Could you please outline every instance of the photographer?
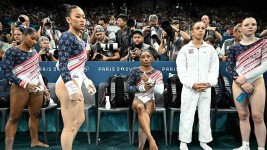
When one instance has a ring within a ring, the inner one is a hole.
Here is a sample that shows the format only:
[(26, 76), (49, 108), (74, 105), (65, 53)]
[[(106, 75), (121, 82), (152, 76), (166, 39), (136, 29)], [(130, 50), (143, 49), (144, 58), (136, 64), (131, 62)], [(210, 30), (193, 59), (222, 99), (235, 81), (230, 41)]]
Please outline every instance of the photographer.
[(117, 23), (118, 27), (120, 27), (121, 28), (117, 31), (116, 40), (116, 41), (119, 45), (118, 52), (119, 50), (120, 56), (121, 58), (126, 50), (126, 52), (128, 52), (127, 49), (132, 43), (131, 36), (132, 38), (132, 30), (128, 27), (127, 26), (128, 16), (124, 14), (120, 14), (117, 16), (118, 20), (117, 18)]
[(0, 41), (7, 43), (9, 42), (8, 39), (10, 37), (7, 37), (11, 35), (7, 35), (7, 34), (4, 29), (2, 24), (0, 21)]
[[(57, 60), (54, 55), (56, 52), (57, 54), (57, 50), (51, 50), (50, 47), (49, 39), (47, 37), (43, 36), (41, 36), (38, 41), (39, 44), (41, 49), (40, 48), (39, 55), (40, 56), (39, 59), (41, 61), (57, 61)], [(54, 54), (51, 53), (53, 52)]]
[(3, 60), (1, 59), (5, 56), (4, 55), (8, 48), (10, 48), (10, 45), (9, 44), (2, 41), (0, 41), (0, 60)]
[(8, 37), (5, 31), (4, 30), (2, 25), (0, 21), (0, 60), (2, 60), (2, 59), (4, 55), (4, 54), (9, 47), (10, 47), (8, 43)]
[(158, 54), (157, 52), (153, 47), (149, 45), (144, 43), (144, 39), (142, 31), (138, 29), (137, 29), (135, 30), (134, 30), (132, 34), (133, 34), (133, 45), (129, 47), (128, 47), (127, 51), (124, 51), (124, 54), (122, 56), (121, 61), (127, 61), (125, 60), (132, 61), (139, 61), (139, 57), (141, 52), (145, 50), (146, 50), (150, 51), (156, 61), (157, 56), (158, 58)]
[(94, 36), (96, 39), (96, 43), (91, 47), (92, 53), (93, 55), (92, 60), (97, 61), (113, 61), (121, 59), (118, 51), (118, 45), (116, 48), (117, 43), (109, 43), (109, 41), (105, 35), (105, 32), (102, 26), (100, 25), (96, 25), (94, 31)]
[(220, 41), (218, 42), (222, 41), (222, 35), (218, 32), (218, 28), (216, 27), (211, 27), (210, 24), (210, 20), (208, 16), (207, 15), (203, 15), (201, 19), (201, 21), (205, 24), (206, 30), (204, 37), (205, 38), (209, 36), (213, 36), (214, 39), (218, 38), (217, 39)]
[(18, 29), (23, 30), (28, 27), (30, 26), (30, 24), (29, 17), (25, 15), (20, 15), (17, 21), (11, 24), (11, 37), (10, 35), (9, 43), (12, 44), (13, 42), (14, 41), (15, 41), (14, 35), (15, 29)]
[(157, 50), (158, 50), (160, 42), (163, 29), (162, 28), (158, 26), (158, 19), (157, 15), (153, 14), (149, 16), (149, 20), (148, 24), (150, 25), (144, 27), (143, 29), (144, 37), (144, 43), (145, 43), (152, 46)]
[[(107, 20), (103, 17), (102, 17), (98, 19), (97, 24), (97, 25), (101, 25), (103, 28), (105, 32), (105, 39), (107, 39), (109, 43), (114, 43), (116, 40), (116, 36), (114, 32), (112, 31), (107, 30), (108, 26), (108, 24)], [(95, 44), (96, 40), (96, 37), (94, 36), (95, 34), (93, 33), (90, 39), (90, 43), (93, 44)]]
[(40, 27), (38, 31), (39, 38), (41, 36), (45, 36), (49, 39), (50, 45), (51, 48), (56, 49), (58, 44), (59, 39), (61, 35), (61, 32), (58, 30), (56, 30), (54, 29), (52, 21), (51, 22), (50, 18), (46, 18), (42, 19), (42, 20), (40, 24)]
[(178, 53), (183, 45), (188, 43), (190, 40), (190, 36), (185, 32), (179, 29), (179, 24), (178, 20), (174, 20), (170, 26), (169, 27), (171, 30), (168, 31), (168, 28), (167, 30), (168, 32), (172, 32), (171, 34), (173, 35), (173, 39), (170, 44), (170, 46), (168, 49), (166, 39), (167, 38), (170, 36), (164, 31), (162, 32), (162, 36), (161, 43), (158, 50), (158, 54), (161, 55), (166, 54), (166, 52), (169, 59), (167, 60), (171, 61), (175, 61), (178, 54)]

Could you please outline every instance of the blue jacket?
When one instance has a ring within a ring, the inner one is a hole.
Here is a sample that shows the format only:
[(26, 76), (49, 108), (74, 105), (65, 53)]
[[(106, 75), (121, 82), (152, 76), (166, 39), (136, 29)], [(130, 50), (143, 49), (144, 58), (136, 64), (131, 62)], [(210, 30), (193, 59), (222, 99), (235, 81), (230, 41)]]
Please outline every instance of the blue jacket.
[(10, 98), (10, 86), (7, 80), (6, 79), (2, 79), (1, 81), (0, 79), (0, 97), (4, 97), (9, 100)]

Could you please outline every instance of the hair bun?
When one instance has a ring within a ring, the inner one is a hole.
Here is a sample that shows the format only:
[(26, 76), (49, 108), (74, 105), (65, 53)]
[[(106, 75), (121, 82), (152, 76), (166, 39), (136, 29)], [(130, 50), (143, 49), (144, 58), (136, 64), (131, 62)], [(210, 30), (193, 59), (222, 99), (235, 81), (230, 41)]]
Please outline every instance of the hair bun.
[(72, 5), (69, 4), (62, 4), (62, 5), (66, 10)]

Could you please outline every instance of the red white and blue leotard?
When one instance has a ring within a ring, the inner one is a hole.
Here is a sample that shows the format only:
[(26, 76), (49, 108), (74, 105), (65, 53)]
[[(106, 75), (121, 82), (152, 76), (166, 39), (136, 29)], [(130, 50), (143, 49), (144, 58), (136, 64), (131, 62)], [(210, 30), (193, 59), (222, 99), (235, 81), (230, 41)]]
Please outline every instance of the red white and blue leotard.
[(62, 79), (63, 79), (64, 83), (65, 83), (73, 79), (75, 79), (78, 84), (79, 88), (81, 88), (82, 82), (87, 78), (84, 73), (84, 66), (87, 59), (85, 48), (83, 41), (78, 39), (75, 35), (68, 31), (67, 31), (61, 35), (59, 42), (59, 61), (57, 65), (59, 69), (61, 74), (58, 80), (58, 81)]
[(34, 50), (28, 52), (24, 51), (21, 50), (16, 47), (12, 47), (7, 50), (4, 56), (3, 61), (2, 70), (3, 68), (3, 74), (6, 79), (10, 82), (22, 87), (24, 87), (25, 83), (30, 83), (36, 85), (40, 85), (44, 86), (43, 80), (41, 75), (40, 72), (39, 61), (38, 57), (39, 57), (38, 53)]
[(228, 51), (227, 68), (228, 73), (233, 77), (231, 78), (237, 77), (240, 75), (244, 75), (248, 81), (250, 83), (254, 82), (257, 78), (262, 77), (264, 72), (267, 71), (267, 39), (259, 39), (259, 40), (249, 45), (243, 45), (239, 43), (238, 43), (230, 47)]

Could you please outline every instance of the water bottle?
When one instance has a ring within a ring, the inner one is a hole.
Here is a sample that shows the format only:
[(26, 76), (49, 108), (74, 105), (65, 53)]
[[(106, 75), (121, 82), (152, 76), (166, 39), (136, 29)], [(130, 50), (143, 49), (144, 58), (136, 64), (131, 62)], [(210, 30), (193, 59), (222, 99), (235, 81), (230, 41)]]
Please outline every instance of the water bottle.
[(105, 96), (106, 100), (105, 109), (110, 109), (111, 108), (109, 96)]
[(241, 103), (246, 99), (247, 95), (247, 93), (246, 92), (242, 92), (236, 99), (239, 103)]

